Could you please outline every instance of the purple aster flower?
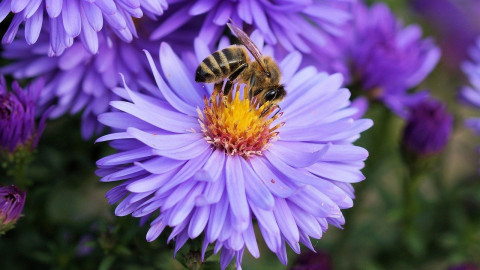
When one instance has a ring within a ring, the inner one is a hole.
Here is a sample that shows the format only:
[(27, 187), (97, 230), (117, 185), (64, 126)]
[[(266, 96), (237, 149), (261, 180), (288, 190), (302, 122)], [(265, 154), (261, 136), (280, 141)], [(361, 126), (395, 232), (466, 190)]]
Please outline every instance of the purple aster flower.
[(351, 144), (373, 123), (366, 119), (355, 120), (351, 117), (358, 111), (350, 106), (350, 92), (341, 86), (343, 76), (318, 73), (314, 67), (299, 69), (302, 54), (294, 51), (278, 62), (288, 94), (280, 104), (283, 112), (271, 117), (274, 107), (261, 114), (268, 104), (261, 107), (245, 98), (247, 89), (239, 85), (226, 96), (216, 91), (212, 92), (212, 86), (194, 83), (195, 67), (211, 52), (202, 40), (196, 39), (196, 54), (184, 54), (183, 62), (166, 42), (161, 44), (159, 57), (161, 70), (157, 69), (150, 54), (146, 53), (152, 69), (161, 99), (130, 90), (127, 81), (123, 95), (128, 101), (114, 101), (110, 103), (117, 111), (101, 114), (98, 120), (117, 132), (99, 138), (98, 142), (109, 141), (119, 152), (99, 160), (97, 173), (103, 182), (121, 181), (118, 185), (106, 194), (111, 204), (119, 202), (114, 213), (119, 216), (130, 215), (141, 218), (142, 223), (151, 220), (146, 240), (154, 241), (168, 225), (172, 230), (168, 240), (176, 240), (175, 253), (189, 240), (204, 234), (203, 255), (209, 243), (215, 243), (215, 252), (221, 251), (220, 262), (223, 270), (236, 255), (236, 265), (240, 269), (245, 247), (255, 257), (260, 256), (253, 227), (256, 219), (262, 236), (270, 250), (275, 253), (283, 264), (287, 263), (286, 244), (299, 254), (301, 243), (314, 250), (309, 238), (321, 238), (329, 223), (339, 227), (345, 222), (341, 209), (352, 207), (354, 195), (352, 184), (365, 179), (360, 171), (368, 154), (366, 150)]
[(12, 92), (8, 90), (4, 77), (0, 75), (0, 152), (12, 153), (21, 148), (30, 151), (34, 149), (38, 143), (40, 137), (45, 127), (46, 118), (50, 110), (45, 111), (37, 127), (35, 122), (36, 110), (36, 103), (43, 87), (43, 79), (39, 79), (35, 82), (28, 86), (26, 92), (21, 88), (17, 82), (13, 82), (12, 87)]
[(458, 71), (458, 66), (467, 56), (468, 48), (474, 43), (477, 36), (480, 35), (480, 20), (478, 15), (480, 12), (480, 2), (476, 0), (437, 0), (433, 1), (429, 0), (415, 0), (411, 2), (415, 10), (421, 15), (425, 17), (427, 23), (429, 23), (439, 38), (439, 44), (442, 49), (443, 61), (452, 68)]
[(6, 187), (0, 186), (0, 233), (3, 233), (12, 228), (20, 217), (25, 203), (26, 197), (26, 191), (21, 191), (15, 186), (11, 185)]
[[(138, 38), (129, 43), (124, 42), (112, 35), (99, 35), (99, 48), (98, 53), (93, 55), (77, 41), (59, 57), (48, 57), (49, 41), (47, 32), (42, 32), (37, 43), (33, 45), (28, 45), (18, 40), (4, 47), (2, 57), (11, 60), (12, 63), (0, 69), (3, 73), (12, 75), (18, 79), (34, 78), (38, 76), (44, 76), (47, 82), (38, 102), (43, 109), (55, 103), (56, 109), (50, 114), (52, 119), (63, 115), (68, 112), (74, 114), (83, 110), (82, 121), (82, 136), (87, 139), (104, 128), (97, 121), (97, 115), (108, 110), (108, 102), (118, 98), (111, 90), (121, 85), (119, 73), (122, 73), (129, 82), (130, 88), (137, 90), (140, 86), (153, 81), (148, 63), (142, 52), (142, 48), (157, 53), (158, 42), (149, 41), (147, 37), (156, 26), (156, 22), (145, 18), (137, 24), (141, 30)], [(193, 20), (169, 36), (166, 40), (175, 44), (177, 51), (192, 50), (194, 44), (188, 39), (195, 35), (190, 32), (200, 28), (194, 25), (197, 21)], [(109, 33), (106, 29), (103, 33)]]
[(9, 27), (2, 40), (5, 45), (13, 41), (20, 25), (25, 22), (25, 39), (28, 44), (34, 44), (38, 40), (45, 18), (46, 20), (44, 28), (49, 30), (50, 36), (48, 50), (50, 55), (60, 55), (67, 48), (72, 46), (74, 37), (79, 36), (87, 50), (94, 54), (98, 52), (100, 35), (96, 34), (104, 27), (104, 20), (108, 25), (110, 30), (116, 33), (118, 37), (125, 41), (130, 42), (137, 34), (134, 23), (133, 18), (141, 18), (144, 12), (149, 16), (161, 15), (168, 6), (167, 0), (98, 0), (94, 1), (78, 0), (59, 1), (49, 0), (3, 0), (0, 4), (0, 22), (2, 22), (10, 12), (15, 14)]
[(406, 116), (406, 105), (420, 101), (426, 97), (426, 93), (409, 94), (408, 90), (418, 85), (430, 73), (437, 63), (440, 57), (440, 52), (431, 39), (422, 39), (422, 29), (417, 25), (404, 26), (389, 9), (385, 4), (378, 3), (368, 7), (359, 1), (354, 7), (352, 22), (346, 28), (346, 32), (344, 36), (329, 41), (328, 51), (318, 51), (315, 60), (321, 61), (317, 66), (331, 72), (341, 72), (346, 78), (345, 85), (354, 85), (365, 91), (367, 96), (371, 99), (381, 101), (400, 116)]
[(230, 0), (226, 1), (214, 0), (199, 0), (195, 1), (182, 1), (179, 9), (166, 15), (168, 23), (161, 24), (151, 35), (151, 39), (159, 39), (173, 32), (180, 26), (187, 22), (192, 17), (201, 17), (203, 21), (202, 26), (198, 36), (210, 44), (214, 43), (225, 29), (226, 24), (230, 19), (240, 26), (245, 24), (259, 31), (268, 43), (272, 45), (277, 44), (281, 45), (282, 49), (290, 52), (296, 50), (305, 53), (309, 53), (322, 47), (325, 43), (326, 36), (333, 35), (342, 35), (341, 26), (351, 18), (350, 14), (344, 7), (354, 1), (350, 0), (311, 0), (291, 1)]
[(416, 104), (409, 108), (409, 114), (407, 118), (407, 123), (404, 129), (403, 136), (403, 143), (408, 151), (421, 156), (425, 156), (440, 153), (445, 147), (450, 139), (453, 123), (453, 117), (446, 109), (445, 105), (432, 98), (428, 98)]
[(120, 81), (119, 73), (123, 74), (128, 80), (132, 82), (131, 87), (136, 90), (142, 82), (150, 80), (148, 63), (144, 58), (141, 49), (150, 49), (149, 44), (141, 39), (137, 39), (129, 43), (122, 42), (117, 38), (104, 35), (99, 35), (99, 52), (93, 56), (81, 43), (76, 42), (59, 57), (47, 57), (49, 45), (48, 35), (43, 33), (36, 44), (30, 46), (16, 39), (11, 45), (6, 46), (2, 56), (15, 62), (0, 69), (3, 73), (12, 75), (18, 79), (30, 78), (39, 76), (43, 76), (47, 82), (39, 100), (39, 106), (46, 107), (55, 103), (56, 107), (49, 116), (54, 119), (68, 112), (75, 114), (83, 109), (82, 122), (82, 136), (87, 139), (104, 127), (97, 123), (97, 115), (108, 110), (108, 102), (116, 98), (111, 89), (119, 85)]

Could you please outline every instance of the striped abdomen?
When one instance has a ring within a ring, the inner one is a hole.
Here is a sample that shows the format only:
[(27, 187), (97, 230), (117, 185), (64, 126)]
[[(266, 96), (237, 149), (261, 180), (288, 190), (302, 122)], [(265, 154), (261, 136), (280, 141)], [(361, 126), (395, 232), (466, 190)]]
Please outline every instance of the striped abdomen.
[(226, 78), (236, 70), (241, 65), (248, 62), (248, 56), (246, 50), (243, 46), (232, 45), (224, 49), (215, 52), (207, 57), (201, 62), (196, 71), (195, 81), (198, 82), (211, 83), (220, 81)]

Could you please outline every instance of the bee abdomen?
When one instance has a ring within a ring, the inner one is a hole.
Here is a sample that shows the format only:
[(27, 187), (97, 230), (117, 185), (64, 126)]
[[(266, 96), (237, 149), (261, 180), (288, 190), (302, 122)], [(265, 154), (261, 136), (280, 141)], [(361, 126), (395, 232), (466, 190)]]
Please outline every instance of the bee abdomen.
[(243, 48), (239, 46), (234, 45), (215, 52), (207, 57), (201, 62), (196, 71), (195, 81), (209, 83), (213, 82), (217, 82), (221, 80), (226, 78), (233, 72), (242, 64), (247, 62), (247, 55)]

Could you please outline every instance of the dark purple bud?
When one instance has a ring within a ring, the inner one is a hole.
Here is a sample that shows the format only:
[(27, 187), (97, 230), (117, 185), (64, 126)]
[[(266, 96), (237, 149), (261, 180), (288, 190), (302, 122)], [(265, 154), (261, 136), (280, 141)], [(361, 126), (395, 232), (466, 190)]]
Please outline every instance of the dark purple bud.
[(35, 121), (37, 100), (43, 87), (43, 81), (40, 79), (34, 82), (24, 91), (17, 82), (12, 83), (12, 91), (8, 91), (6, 83), (2, 75), (0, 77), (0, 148), (1, 152), (5, 152), (14, 153), (18, 148), (23, 147), (32, 150), (36, 147), (39, 138), (44, 129), (46, 120), (49, 110), (44, 113), (37, 127)]
[(453, 117), (446, 109), (445, 105), (434, 99), (428, 98), (410, 107), (405, 128), (403, 134), (403, 143), (408, 151), (421, 156), (436, 154), (442, 151), (446, 145), (450, 137), (453, 123)]
[(3, 233), (12, 228), (20, 217), (25, 203), (26, 195), (26, 191), (21, 191), (14, 185), (4, 187), (0, 186), (0, 233)]
[(460, 264), (452, 266), (449, 267), (448, 270), (480, 270), (480, 267), (477, 267), (479, 266), (473, 263), (462, 263), (464, 264)]
[(291, 270), (331, 270), (332, 268), (331, 259), (330, 257), (327, 253), (323, 252), (314, 253), (310, 251), (310, 252), (303, 253), (298, 257), (296, 263), (292, 266)]

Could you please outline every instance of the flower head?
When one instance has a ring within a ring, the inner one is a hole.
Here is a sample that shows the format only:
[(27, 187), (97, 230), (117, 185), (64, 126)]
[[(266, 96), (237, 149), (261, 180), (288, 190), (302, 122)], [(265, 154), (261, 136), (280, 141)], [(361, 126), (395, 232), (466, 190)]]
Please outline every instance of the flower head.
[(5, 186), (7, 187), (0, 186), (0, 233), (3, 233), (8, 230), (11, 229), (20, 217), (25, 203), (26, 197), (26, 191), (20, 191), (17, 187), (12, 185), (13, 186)]
[(67, 48), (73, 45), (74, 38), (79, 36), (83, 43), (86, 50), (94, 54), (98, 52), (100, 35), (97, 34), (104, 28), (104, 21), (118, 37), (127, 42), (132, 41), (133, 36), (137, 35), (133, 18), (141, 18), (144, 12), (149, 16), (161, 15), (168, 5), (166, 0), (101, 0), (93, 1), (73, 0), (63, 1), (41, 0), (5, 0), (0, 2), (0, 21), (1, 23), (10, 12), (15, 14), (9, 27), (2, 40), (3, 44), (9, 44), (14, 40), (20, 25), (25, 22), (25, 39), (28, 44), (36, 43), (42, 29), (48, 29), (50, 37), (47, 48), (49, 55), (60, 55)]
[(418, 85), (432, 70), (439, 60), (440, 52), (431, 39), (422, 39), (421, 28), (417, 25), (404, 26), (389, 9), (386, 5), (379, 3), (369, 7), (359, 1), (354, 7), (353, 18), (350, 24), (346, 25), (346, 35), (331, 40), (330, 51), (314, 59), (321, 61), (320, 66), (332, 72), (342, 72), (346, 78), (346, 85), (355, 85), (362, 89), (371, 100), (379, 100), (399, 115), (406, 116), (406, 103), (414, 103), (426, 97), (425, 93), (409, 95), (408, 90)]
[(212, 95), (210, 99), (204, 98), (205, 104), (203, 112), (199, 111), (200, 124), (205, 137), (210, 144), (215, 148), (222, 149), (229, 155), (238, 155), (244, 158), (249, 158), (255, 155), (262, 155), (263, 150), (266, 150), (271, 140), (276, 139), (279, 133), (275, 131), (283, 124), (278, 124), (274, 127), (269, 126), (281, 115), (270, 116), (272, 111), (276, 108), (269, 103), (259, 106), (258, 102), (255, 103), (246, 98), (248, 95), (246, 86), (243, 90), (243, 99), (239, 99), (241, 91), (239, 87), (234, 91), (230, 92), (228, 96), (223, 96), (221, 89), (217, 89)]
[[(162, 43), (160, 50), (161, 71), (157, 70), (151, 55), (147, 54), (161, 99), (131, 91), (126, 84), (125, 96), (129, 100), (110, 102), (117, 111), (99, 115), (100, 122), (118, 131), (102, 137), (97, 141), (109, 141), (119, 152), (99, 160), (97, 173), (104, 182), (123, 181), (106, 194), (110, 203), (120, 202), (115, 211), (118, 216), (130, 215), (141, 218), (144, 223), (153, 217), (146, 237), (149, 242), (155, 240), (167, 226), (173, 228), (168, 241), (175, 239), (177, 252), (189, 238), (194, 239), (204, 232), (203, 255), (209, 243), (215, 243), (215, 252), (221, 251), (221, 268), (225, 268), (235, 255), (239, 269), (245, 247), (255, 257), (260, 256), (253, 227), (256, 218), (262, 236), (270, 250), (276, 253), (282, 263), (287, 264), (286, 243), (298, 254), (302, 243), (313, 250), (309, 237), (320, 238), (330, 223), (339, 227), (345, 222), (340, 209), (352, 207), (353, 191), (351, 184), (365, 179), (360, 170), (368, 154), (365, 150), (351, 143), (359, 137), (359, 133), (371, 126), (371, 120), (352, 120), (356, 110), (349, 107), (349, 90), (340, 88), (342, 76), (319, 73), (312, 66), (298, 71), (302, 56), (295, 52), (278, 62), (288, 94), (280, 104), (284, 112), (272, 118), (260, 115), (265, 109), (245, 99), (245, 86), (236, 86), (228, 96), (222, 96), (219, 91), (212, 91), (211, 85), (202, 85), (194, 82), (196, 65), (211, 51), (197, 38), (196, 62), (178, 58), (167, 43)], [(273, 116), (273, 110), (265, 113)]]
[(37, 127), (35, 121), (36, 111), (36, 103), (43, 87), (43, 80), (40, 79), (28, 86), (26, 92), (21, 88), (17, 82), (13, 82), (12, 87), (12, 91), (8, 91), (4, 77), (0, 75), (0, 152), (12, 153), (21, 148), (30, 151), (34, 149), (38, 143), (40, 136), (43, 131), (49, 110), (44, 113)]
[(432, 98), (430, 98), (416, 104), (411, 107), (407, 119), (407, 123), (404, 129), (403, 136), (403, 143), (409, 151), (420, 156), (424, 156), (439, 153), (444, 149), (448, 142), (451, 134), (453, 123), (453, 116), (446, 110), (445, 105)]
[(240, 26), (245, 25), (257, 30), (264, 36), (268, 44), (279, 45), (288, 52), (297, 50), (303, 53), (311, 53), (324, 45), (326, 37), (332, 35), (337, 36), (342, 34), (341, 26), (351, 18), (348, 10), (343, 7), (354, 1), (348, 0), (287, 1), (231, 0), (224, 1), (212, 0), (198, 0), (194, 1), (185, 1), (181, 2), (183, 6), (169, 16), (168, 23), (161, 24), (151, 35), (151, 39), (159, 39), (175, 31), (180, 26), (187, 22), (190, 17), (201, 17), (203, 22), (201, 22), (202, 27), (198, 35), (208, 43), (214, 43), (224, 30), (229, 18)]

